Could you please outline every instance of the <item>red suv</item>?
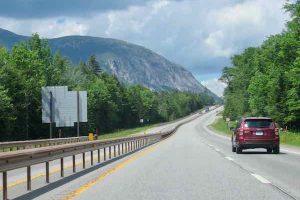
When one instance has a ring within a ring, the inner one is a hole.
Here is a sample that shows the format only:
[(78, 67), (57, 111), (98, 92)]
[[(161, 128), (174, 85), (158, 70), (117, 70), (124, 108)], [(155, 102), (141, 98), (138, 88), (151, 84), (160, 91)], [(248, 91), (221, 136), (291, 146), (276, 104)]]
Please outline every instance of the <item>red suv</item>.
[(266, 148), (267, 152), (277, 154), (280, 152), (280, 147), (279, 130), (274, 123), (271, 118), (259, 117), (250, 117), (246, 118), (242, 118), (235, 129), (232, 136), (232, 152), (236, 152), (237, 154), (242, 153), (243, 149)]

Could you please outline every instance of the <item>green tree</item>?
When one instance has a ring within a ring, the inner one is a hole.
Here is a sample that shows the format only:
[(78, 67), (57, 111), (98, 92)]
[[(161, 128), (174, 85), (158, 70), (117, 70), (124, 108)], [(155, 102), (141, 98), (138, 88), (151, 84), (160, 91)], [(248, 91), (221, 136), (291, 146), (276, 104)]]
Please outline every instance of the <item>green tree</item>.
[(96, 57), (93, 53), (93, 55), (91, 55), (88, 61), (88, 66), (91, 70), (92, 71), (96, 74), (101, 74), (102, 71), (99, 63), (96, 59)]

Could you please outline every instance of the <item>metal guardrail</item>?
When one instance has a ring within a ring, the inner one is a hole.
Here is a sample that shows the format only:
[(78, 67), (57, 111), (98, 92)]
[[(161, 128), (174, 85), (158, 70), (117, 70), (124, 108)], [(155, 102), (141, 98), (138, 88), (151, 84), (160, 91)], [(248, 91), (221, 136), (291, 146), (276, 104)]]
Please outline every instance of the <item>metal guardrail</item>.
[(81, 136), (83, 137), (79, 137), (59, 138), (50, 139), (34, 140), (20, 141), (4, 142), (0, 142), (0, 152), (21, 150), (26, 149), (30, 149), (43, 147), (50, 146), (65, 144), (81, 142), (87, 141), (89, 140), (88, 136)]
[(101, 141), (97, 140), (93, 141), (80, 142), (71, 144), (67, 144), (55, 146), (21, 150), (12, 152), (6, 152), (0, 153), (0, 172), (2, 172), (3, 184), (3, 200), (8, 200), (8, 182), (7, 171), (27, 167), (27, 190), (31, 190), (31, 166), (37, 164), (45, 163), (46, 179), (46, 183), (50, 183), (50, 177), (49, 162), (55, 160), (60, 159), (60, 171), (61, 177), (64, 177), (64, 158), (72, 156), (73, 172), (76, 173), (76, 155), (82, 154), (82, 158), (83, 170), (86, 163), (85, 158), (86, 152), (90, 152), (91, 160), (90, 158), (91, 165), (94, 165), (94, 151), (97, 151), (98, 164), (100, 161), (100, 150), (102, 149), (104, 153), (104, 162), (108, 159), (129, 153), (160, 141), (173, 134), (180, 126), (197, 118), (198, 116), (178, 124), (171, 130), (160, 133), (157, 133), (149, 135), (133, 136)]
[[(11, 151), (21, 150), (28, 149), (38, 148), (42, 147), (58, 145), (65, 144), (80, 142), (88, 141), (89, 140), (88, 136), (84, 136), (80, 137), (76, 137), (62, 138), (46, 139), (36, 140), (16, 141), (4, 142), (0, 142), (0, 152)], [(205, 109), (201, 109), (192, 113), (187, 116), (180, 118), (170, 122), (165, 122), (159, 124), (155, 127), (162, 126), (169, 124), (173, 124), (175, 123), (191, 117), (197, 113), (201, 113), (199, 112)]]

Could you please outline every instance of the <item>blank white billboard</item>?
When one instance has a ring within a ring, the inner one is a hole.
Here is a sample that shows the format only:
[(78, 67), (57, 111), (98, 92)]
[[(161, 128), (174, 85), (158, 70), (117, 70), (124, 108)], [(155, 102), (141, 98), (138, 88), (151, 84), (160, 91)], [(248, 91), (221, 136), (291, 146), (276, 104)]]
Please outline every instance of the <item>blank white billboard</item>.
[(77, 122), (78, 112), (77, 107), (79, 108), (79, 122), (87, 122), (87, 91), (79, 91), (78, 102), (77, 99), (77, 91), (68, 91), (68, 86), (52, 86), (48, 87), (42, 87), (42, 123), (50, 123), (50, 93), (52, 93), (52, 122), (55, 122), (57, 127), (67, 127), (74, 126), (74, 123)]

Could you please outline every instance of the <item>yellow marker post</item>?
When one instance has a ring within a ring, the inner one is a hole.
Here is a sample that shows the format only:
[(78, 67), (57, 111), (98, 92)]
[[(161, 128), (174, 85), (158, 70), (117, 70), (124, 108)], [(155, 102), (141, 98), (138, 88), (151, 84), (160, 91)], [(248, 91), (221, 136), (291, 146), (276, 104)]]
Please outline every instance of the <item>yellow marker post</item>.
[(94, 139), (94, 134), (93, 133), (89, 133), (89, 141), (93, 141)]

